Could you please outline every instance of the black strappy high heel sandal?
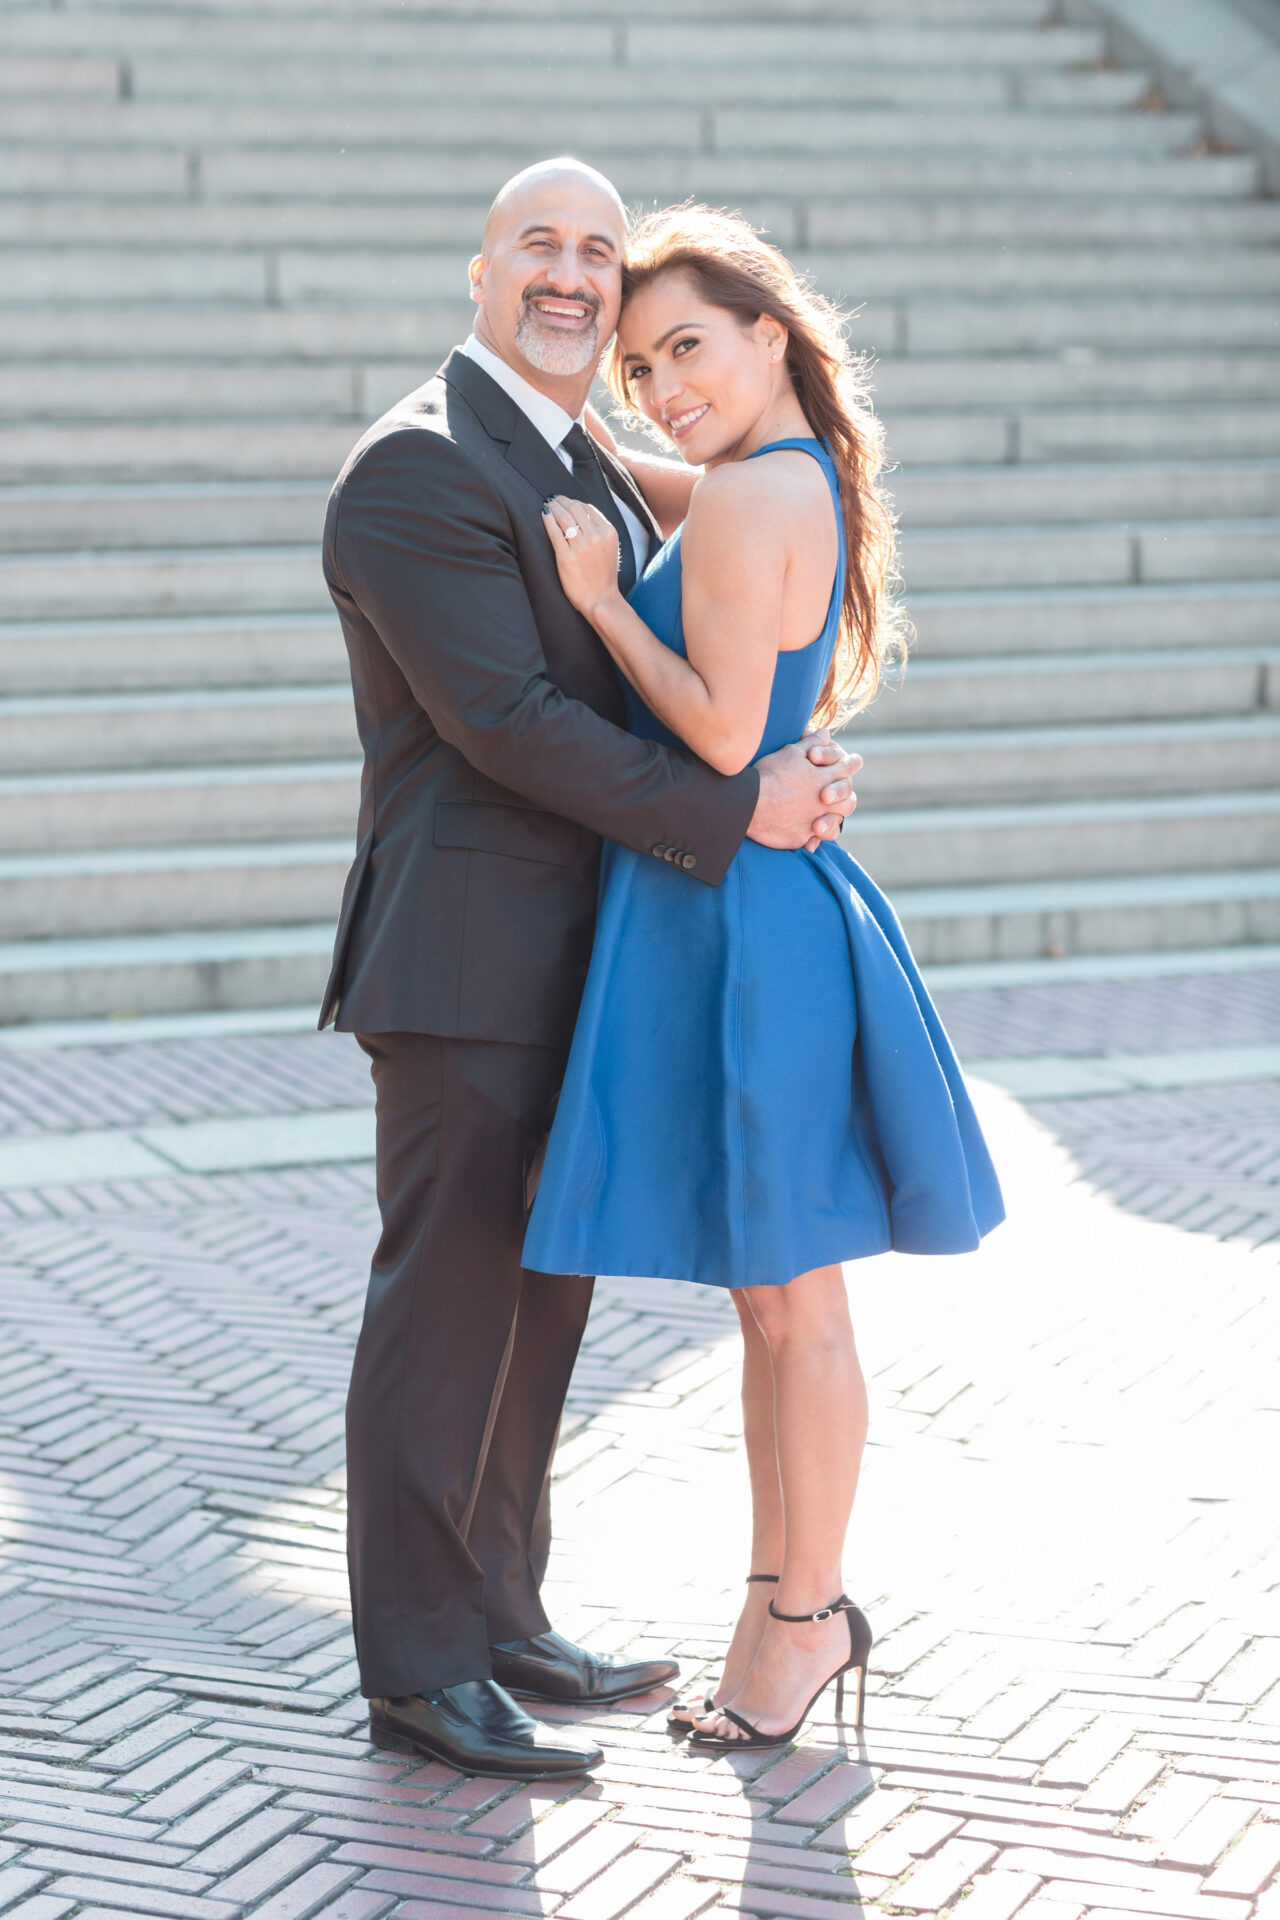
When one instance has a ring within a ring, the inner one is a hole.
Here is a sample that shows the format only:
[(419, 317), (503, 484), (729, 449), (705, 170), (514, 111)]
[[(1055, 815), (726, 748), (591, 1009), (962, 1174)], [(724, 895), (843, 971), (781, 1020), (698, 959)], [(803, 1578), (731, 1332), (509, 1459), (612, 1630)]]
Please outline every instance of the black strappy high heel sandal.
[[(677, 1717), (681, 1710), (679, 1706), (668, 1714), (666, 1725), (670, 1734), (682, 1736), (692, 1732), (695, 1714), (709, 1714), (718, 1710), (709, 1690), (704, 1696), (700, 1708), (688, 1702), (682, 1709), (691, 1716), (687, 1719)], [(777, 1584), (780, 1576), (771, 1574), (753, 1573), (746, 1576), (746, 1584)]]
[(714, 1709), (740, 1729), (743, 1737), (726, 1737), (695, 1730), (690, 1739), (691, 1746), (722, 1751), (744, 1748), (786, 1746), (795, 1740), (816, 1703), (833, 1679), (836, 1684), (836, 1714), (843, 1714), (844, 1674), (854, 1670), (858, 1677), (855, 1728), (861, 1732), (864, 1717), (866, 1673), (873, 1637), (867, 1618), (847, 1596), (842, 1593), (836, 1601), (810, 1614), (788, 1615), (780, 1613), (770, 1600), (769, 1613), (774, 1619), (788, 1623), (821, 1622), (840, 1612), (847, 1616), (850, 1636), (850, 1656), (815, 1692), (799, 1719), (791, 1728), (775, 1734), (765, 1733), (730, 1708), (722, 1706)]

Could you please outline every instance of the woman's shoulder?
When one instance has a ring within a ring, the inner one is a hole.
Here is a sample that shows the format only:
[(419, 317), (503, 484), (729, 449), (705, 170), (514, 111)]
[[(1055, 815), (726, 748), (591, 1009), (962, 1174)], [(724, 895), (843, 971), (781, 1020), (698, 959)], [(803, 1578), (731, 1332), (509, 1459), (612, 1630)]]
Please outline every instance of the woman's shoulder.
[(749, 459), (727, 462), (701, 476), (691, 496), (687, 525), (694, 538), (703, 533), (733, 534), (744, 543), (753, 543), (766, 535), (775, 538), (793, 517), (804, 523), (812, 514), (816, 500), (828, 495), (827, 479), (821, 466), (808, 454), (797, 449), (780, 448)]
[(796, 447), (776, 447), (745, 459), (730, 461), (712, 469), (701, 477), (693, 490), (692, 501), (705, 504), (727, 502), (750, 509), (793, 498), (800, 504), (806, 504), (812, 494), (824, 494), (829, 490), (825, 469), (811, 454)]

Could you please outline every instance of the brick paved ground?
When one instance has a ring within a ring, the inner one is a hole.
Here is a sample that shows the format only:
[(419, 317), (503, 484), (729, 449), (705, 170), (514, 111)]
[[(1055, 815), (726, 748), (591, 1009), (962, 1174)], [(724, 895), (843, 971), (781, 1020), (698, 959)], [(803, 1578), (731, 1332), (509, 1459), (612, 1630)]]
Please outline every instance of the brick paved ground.
[[(1011, 1221), (980, 1255), (953, 1261), (874, 1260), (852, 1270), (850, 1289), (873, 1392), (873, 1434), (847, 1570), (878, 1632), (865, 1742), (823, 1712), (793, 1754), (707, 1760), (670, 1745), (659, 1698), (591, 1719), (608, 1759), (591, 1783), (545, 1790), (475, 1782), (370, 1752), (356, 1696), (341, 1553), (341, 1402), (373, 1225), (367, 1165), (0, 1194), (0, 1903), (25, 1920), (147, 1916), (445, 1920), (464, 1911), (575, 1920), (684, 1920), (706, 1909), (791, 1920), (842, 1920), (862, 1903), (909, 1915), (961, 1907), (966, 1920), (1280, 1916), (1280, 1532), (1272, 1486), (1280, 1403), (1276, 1309), (1280, 1088), (1266, 1084), (1038, 1103), (1034, 1115), (993, 1092), (982, 1103), (1011, 1193)], [(673, 1649), (693, 1683), (712, 1673), (745, 1570), (732, 1315), (724, 1298), (691, 1286), (602, 1282), (561, 1445), (552, 1605), (559, 1626), (601, 1649)], [(363, 1065), (347, 1042), (301, 1034), (4, 1054), (3, 1126), (10, 1134), (352, 1104), (365, 1096)], [(1263, 1036), (1280, 979), (1256, 975), (951, 993), (944, 1011), (965, 1052), (1239, 1045)]]

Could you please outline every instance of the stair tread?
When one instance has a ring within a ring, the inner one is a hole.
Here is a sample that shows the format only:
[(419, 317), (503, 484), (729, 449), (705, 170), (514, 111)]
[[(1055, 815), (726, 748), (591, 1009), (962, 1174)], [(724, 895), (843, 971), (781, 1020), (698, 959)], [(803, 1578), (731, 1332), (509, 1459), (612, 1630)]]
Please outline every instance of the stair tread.
[(941, 804), (925, 807), (860, 809), (852, 832), (855, 844), (859, 826), (873, 826), (876, 833), (913, 834), (927, 830), (937, 832), (941, 826), (999, 828), (1204, 818), (1221, 818), (1245, 815), (1280, 818), (1280, 793), (1260, 789), (1070, 800), (1054, 799), (1033, 801)]
[(1086, 906), (1172, 904), (1246, 896), (1280, 898), (1280, 867), (1251, 868), (1056, 879), (1045, 881), (976, 882), (961, 886), (931, 887), (908, 886), (895, 888), (895, 901), (901, 913), (912, 915), (985, 912), (1048, 912), (1076, 910)]
[(0, 853), (0, 880), (24, 880), (185, 870), (212, 871), (242, 867), (270, 867), (284, 865), (327, 865), (336, 862), (349, 863), (354, 853), (354, 836), (198, 845), (72, 849), (35, 853)]
[(0, 974), (34, 970), (59, 971), (93, 967), (167, 963), (182, 959), (203, 960), (277, 954), (318, 955), (332, 951), (334, 931), (331, 921), (291, 926), (193, 930), (0, 942)]
[[(920, 752), (966, 750), (987, 753), (1009, 750), (1034, 750), (1094, 744), (1121, 746), (1161, 740), (1188, 742), (1196, 740), (1227, 741), (1280, 737), (1280, 711), (1242, 716), (1186, 717), (985, 727), (937, 728), (910, 732), (903, 730), (876, 736), (876, 757), (897, 757)], [(856, 733), (856, 720), (847, 731)]]
[[(320, 987), (356, 811), (346, 663), (318, 561), (319, 517), (334, 471), (367, 422), (428, 376), (469, 322), (464, 263), (497, 179), (566, 117), (627, 198), (741, 205), (826, 290), (855, 300), (854, 343), (871, 351), (903, 518), (908, 605), (922, 636), (903, 688), (866, 717), (868, 787), (845, 844), (884, 872), (925, 962), (1075, 947), (1280, 940), (1280, 794), (1243, 786), (1274, 750), (1280, 602), (1280, 204), (1262, 197), (1257, 154), (1207, 150), (1199, 111), (1150, 109), (1144, 64), (1108, 65), (1103, 27), (1045, 22), (1044, 0), (750, 0), (639, 0), (622, 15), (593, 0), (417, 0), (380, 14), (360, 0), (154, 0), (146, 7), (96, 0), (79, 9), (9, 5), (0, 61), (0, 500), (5, 507), (0, 725), (37, 769), (0, 778), (8, 841), (0, 872), (16, 938), (0, 948), (0, 1018), (299, 1002)], [(528, 92), (531, 59), (568, 76), (564, 99)], [(946, 754), (956, 777), (935, 805), (927, 762)], [(1177, 759), (1200, 770), (1201, 791), (1174, 790)]]

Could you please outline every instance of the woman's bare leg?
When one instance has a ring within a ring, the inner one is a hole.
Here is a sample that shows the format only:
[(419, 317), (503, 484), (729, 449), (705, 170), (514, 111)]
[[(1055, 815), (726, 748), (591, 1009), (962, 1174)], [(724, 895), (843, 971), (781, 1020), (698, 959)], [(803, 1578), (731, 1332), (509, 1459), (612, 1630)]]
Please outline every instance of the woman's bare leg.
[[(842, 1592), (841, 1560), (867, 1429), (867, 1396), (856, 1352), (841, 1268), (828, 1266), (802, 1275), (784, 1287), (744, 1289), (745, 1301), (764, 1340), (772, 1367), (774, 1432), (784, 1534), (781, 1580), (773, 1594), (778, 1611), (795, 1614), (815, 1612)], [(722, 1691), (721, 1700), (763, 1731), (780, 1732), (795, 1723), (820, 1683), (847, 1656), (850, 1633), (843, 1614), (816, 1624), (783, 1624), (767, 1618), (751, 1670), (734, 1696)], [(706, 1730), (732, 1737), (734, 1724), (714, 1715), (698, 1723)]]
[[(742, 1387), (743, 1426), (752, 1504), (752, 1542), (749, 1572), (780, 1574), (783, 1549), (783, 1525), (774, 1418), (774, 1389), (772, 1363), (765, 1338), (741, 1291), (730, 1294), (738, 1311), (744, 1341)], [(767, 1605), (778, 1589), (768, 1583), (749, 1584), (713, 1698), (727, 1702), (744, 1682), (756, 1653), (767, 1616)], [(693, 1719), (690, 1710), (683, 1706), (676, 1713)]]

